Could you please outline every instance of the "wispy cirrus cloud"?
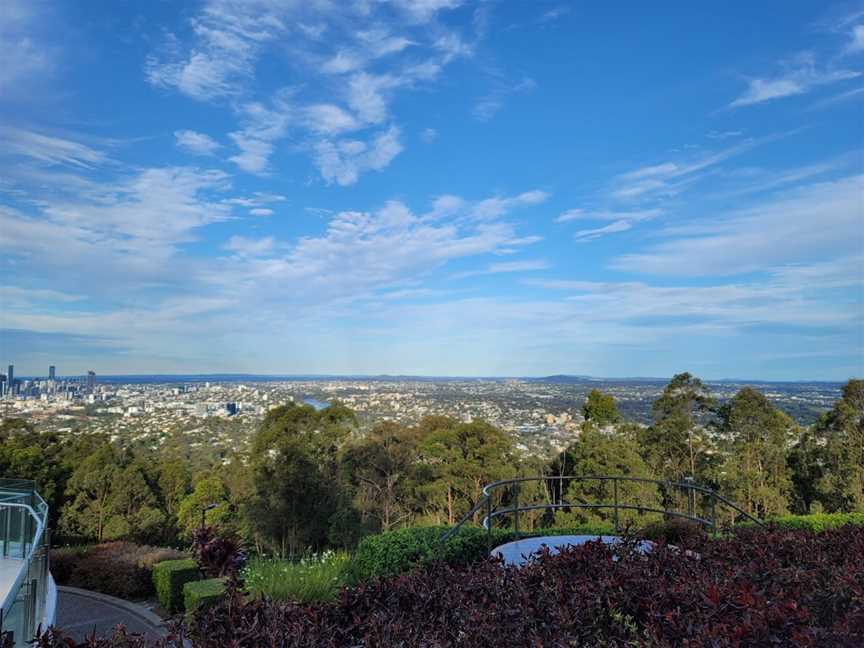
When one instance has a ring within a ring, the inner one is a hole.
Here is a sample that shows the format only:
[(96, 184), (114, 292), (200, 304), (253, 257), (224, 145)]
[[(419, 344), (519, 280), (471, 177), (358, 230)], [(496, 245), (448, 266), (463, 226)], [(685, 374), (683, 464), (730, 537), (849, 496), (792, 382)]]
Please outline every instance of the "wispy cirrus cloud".
[[(517, 207), (527, 205), (536, 205), (545, 202), (549, 196), (547, 192), (540, 190), (534, 190), (507, 197), (494, 197), (482, 200), (473, 205), (470, 211), (471, 216), (480, 219), (494, 219), (508, 212)], [(438, 203), (439, 209), (443, 203)], [(456, 204), (451, 202), (451, 207)], [(443, 197), (445, 201), (449, 198)]]
[(550, 265), (548, 261), (544, 259), (532, 259), (526, 260), (492, 263), (483, 268), (475, 270), (461, 272), (453, 274), (451, 278), (458, 279), (476, 276), (531, 272), (539, 271), (549, 269)]
[(620, 256), (610, 264), (614, 269), (662, 275), (710, 276), (739, 275), (805, 259), (817, 259), (857, 253), (864, 247), (864, 234), (861, 227), (861, 196), (864, 189), (864, 176), (853, 175), (835, 180), (800, 186), (779, 196), (752, 206), (675, 228), (667, 232), (669, 239), (645, 251)]
[(624, 210), (588, 210), (577, 208), (568, 210), (559, 215), (555, 220), (559, 223), (563, 223), (578, 220), (594, 220), (611, 221), (624, 220), (632, 222), (654, 219), (663, 212), (658, 208), (628, 211)]
[(803, 52), (789, 61), (781, 62), (781, 71), (774, 76), (762, 78), (753, 78), (749, 80), (746, 92), (730, 103), (728, 107), (733, 108), (753, 105), (786, 97), (804, 94), (819, 86), (828, 85), (859, 77), (862, 73), (852, 69), (828, 67), (818, 67), (814, 55), (810, 52)]
[(611, 195), (614, 199), (625, 201), (643, 200), (647, 198), (653, 198), (673, 196), (680, 193), (690, 185), (699, 181), (717, 165), (763, 144), (785, 136), (785, 133), (757, 138), (748, 138), (722, 149), (646, 166), (618, 175), (613, 179)]
[(613, 221), (606, 225), (599, 227), (582, 229), (575, 232), (574, 237), (578, 242), (587, 242), (609, 234), (614, 234), (630, 230), (637, 223), (655, 219), (663, 213), (661, 209), (657, 208), (640, 210), (587, 210), (578, 208), (565, 211), (556, 218), (556, 222), (563, 223), (578, 221)]
[(860, 87), (837, 94), (816, 102), (809, 107), (808, 110), (816, 110), (859, 99), (864, 98), (864, 87)]
[(8, 155), (25, 157), (42, 163), (67, 165), (82, 168), (91, 168), (108, 160), (107, 156), (103, 152), (70, 138), (56, 136), (21, 128), (0, 127), (0, 156)]
[(17, 198), (22, 208), (0, 207), (0, 247), (9, 259), (22, 259), (51, 271), (54, 285), (84, 286), (94, 282), (101, 284), (105, 292), (128, 289), (137, 281), (156, 285), (161, 282), (182, 283), (189, 281), (189, 260), (180, 258), (180, 245), (194, 241), (201, 228), (231, 218), (233, 206), (219, 202), (218, 196), (230, 188), (230, 179), (223, 171), (185, 167), (164, 167), (122, 172), (114, 179), (95, 182), (82, 177), (71, 180), (61, 174), (55, 174), (54, 191), (45, 195), (25, 184), (18, 189)]
[(494, 77), (492, 89), (485, 95), (476, 101), (472, 109), (472, 114), (478, 121), (487, 121), (493, 118), (503, 107), (505, 101), (509, 96), (533, 91), (537, 86), (536, 82), (531, 77), (523, 77), (519, 82), (511, 82), (496, 72)]

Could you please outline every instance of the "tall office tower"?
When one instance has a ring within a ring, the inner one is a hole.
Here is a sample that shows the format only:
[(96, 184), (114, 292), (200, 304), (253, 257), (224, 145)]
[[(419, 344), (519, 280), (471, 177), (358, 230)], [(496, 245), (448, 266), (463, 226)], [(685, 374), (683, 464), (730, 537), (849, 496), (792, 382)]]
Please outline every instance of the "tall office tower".
[(14, 395), (15, 390), (14, 385), (14, 366), (11, 364), (8, 365), (7, 380), (7, 394), (10, 396)]
[(86, 388), (88, 393), (93, 393), (95, 386), (95, 377), (96, 375), (94, 371), (90, 370), (87, 374), (87, 379)]
[(49, 380), (54, 381), (56, 378), (56, 368), (54, 365), (50, 365), (52, 366), (49, 366), (49, 374), (48, 376)]

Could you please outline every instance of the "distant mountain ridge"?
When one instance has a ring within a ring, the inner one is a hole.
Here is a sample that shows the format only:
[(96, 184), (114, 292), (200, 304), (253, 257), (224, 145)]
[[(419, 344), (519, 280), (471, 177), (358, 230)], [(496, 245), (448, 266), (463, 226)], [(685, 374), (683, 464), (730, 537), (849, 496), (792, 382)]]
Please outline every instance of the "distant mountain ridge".
[[(208, 373), (204, 374), (115, 374), (97, 375), (97, 382), (106, 383), (171, 383), (194, 382), (233, 382), (240, 381), (259, 382), (348, 380), (380, 382), (465, 382), (482, 381), (501, 382), (511, 380), (519, 380), (527, 382), (554, 384), (606, 383), (611, 384), (642, 383), (650, 384), (667, 383), (671, 377), (601, 377), (577, 374), (557, 374), (539, 377), (525, 376), (437, 376), (402, 374), (261, 374), (236, 373)], [(706, 384), (792, 385), (843, 385), (840, 381), (801, 380), (775, 381), (760, 379), (739, 379), (726, 378), (717, 380), (703, 379)], [(62, 380), (84, 378), (78, 374), (73, 376), (57, 376)], [(45, 379), (45, 376), (20, 376), (21, 379)]]

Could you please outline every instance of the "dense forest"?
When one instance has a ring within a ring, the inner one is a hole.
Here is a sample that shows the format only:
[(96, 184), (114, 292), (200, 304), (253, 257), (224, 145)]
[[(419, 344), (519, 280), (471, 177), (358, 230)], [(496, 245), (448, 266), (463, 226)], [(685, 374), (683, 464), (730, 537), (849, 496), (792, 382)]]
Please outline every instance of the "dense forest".
[[(6, 420), (0, 427), (0, 475), (34, 479), (50, 505), (56, 538), (70, 542), (126, 539), (149, 544), (182, 544), (202, 521), (236, 533), (259, 552), (289, 557), (315, 548), (352, 546), (362, 536), (411, 524), (453, 524), (472, 507), (485, 483), (518, 475), (625, 475), (679, 481), (688, 478), (721, 491), (755, 516), (767, 517), (787, 513), (864, 511), (864, 380), (849, 380), (834, 407), (811, 426), (801, 428), (755, 389), (743, 388), (728, 402), (719, 406), (699, 379), (685, 372), (674, 376), (653, 406), (653, 423), (647, 426), (623, 421), (612, 397), (594, 390), (582, 407), (586, 421), (574, 442), (563, 452), (546, 460), (518, 456), (511, 436), (481, 420), (464, 422), (445, 417), (427, 417), (414, 427), (387, 421), (362, 434), (351, 410), (337, 403), (320, 411), (297, 404), (270, 410), (247, 447), (203, 462), (178, 436), (158, 447), (124, 446), (97, 435), (38, 433), (21, 420)], [(528, 516), (527, 524), (604, 521), (605, 512), (576, 509)], [(572, 482), (566, 495), (572, 500), (604, 498), (604, 484)], [(649, 507), (661, 494), (647, 485), (633, 485), (623, 496)], [(545, 499), (545, 493), (525, 492), (523, 498)]]

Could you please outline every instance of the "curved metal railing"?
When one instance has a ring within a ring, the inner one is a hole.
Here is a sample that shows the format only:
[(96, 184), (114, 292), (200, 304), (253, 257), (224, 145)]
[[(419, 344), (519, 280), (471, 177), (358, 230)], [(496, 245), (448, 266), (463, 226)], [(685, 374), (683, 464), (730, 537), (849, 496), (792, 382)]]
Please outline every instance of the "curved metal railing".
[[(718, 531), (717, 506), (726, 507), (748, 520), (765, 528), (764, 523), (712, 489), (691, 481), (677, 482), (625, 476), (553, 476), (521, 477), (497, 481), (486, 485), (482, 489), (482, 495), (466, 514), (453, 526), (442, 533), (439, 538), (439, 552), (443, 550), (444, 543), (481, 510), (486, 510), (481, 525), (487, 532), (487, 544), (491, 544), (492, 521), (497, 517), (513, 515), (515, 534), (520, 534), (519, 521), (520, 513), (539, 510), (574, 509), (605, 509), (613, 511), (613, 524), (616, 531), (620, 531), (620, 512), (633, 510), (642, 513), (659, 513), (665, 516), (688, 520), (699, 524), (716, 535)], [(687, 496), (686, 512), (667, 507), (661, 508), (638, 502), (634, 503), (622, 498), (621, 483), (629, 483), (653, 485), (664, 489), (668, 502), (670, 494), (680, 490)], [(569, 482), (583, 481), (612, 482), (612, 502), (568, 501), (564, 499), (564, 481)], [(519, 500), (521, 485), (526, 482), (539, 482), (548, 487), (557, 484), (557, 497), (553, 494), (549, 502), (520, 505)], [(512, 500), (512, 506), (497, 509), (493, 505), (495, 491), (506, 489)], [(697, 512), (697, 497), (702, 497), (704, 506)]]
[[(47, 503), (34, 491), (21, 497), (36, 496), (30, 498), (35, 507), (21, 502), (9, 501), (0, 501), (0, 511), (4, 529), (0, 530), (1, 560), (14, 559), (17, 563), (17, 572), (12, 582), (4, 585), (5, 592), (0, 592), (0, 638), (9, 631), (8, 619), (20, 617), (17, 624), (23, 632), (23, 636), (13, 637), (14, 646), (23, 645), (22, 641), (29, 641), (45, 611), (48, 582), (47, 527)], [(15, 531), (10, 530), (13, 511), (20, 511), (18, 518), (19, 529)], [(17, 615), (12, 610), (18, 606), (23, 607)], [(27, 594), (22, 597), (18, 594), (25, 589)]]

